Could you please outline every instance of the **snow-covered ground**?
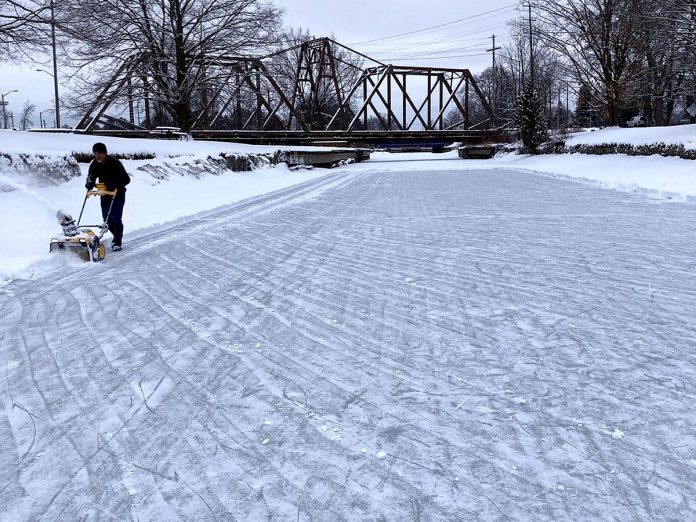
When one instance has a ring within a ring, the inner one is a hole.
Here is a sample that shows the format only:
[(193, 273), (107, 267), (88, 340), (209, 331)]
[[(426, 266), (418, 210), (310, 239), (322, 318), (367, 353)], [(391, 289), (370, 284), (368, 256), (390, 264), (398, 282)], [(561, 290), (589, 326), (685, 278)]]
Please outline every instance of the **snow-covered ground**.
[(464, 161), (451, 154), (376, 154), (371, 161), (334, 170), (288, 171), (285, 167), (196, 177), (177, 174), (159, 182), (133, 161), (126, 210), (125, 250), (96, 265), (45, 254), (48, 238), (57, 231), (54, 209), (80, 206), (84, 178), (49, 186), (25, 186), (14, 172), (0, 179), (0, 212), (5, 233), (0, 252), (0, 356), (5, 376), (0, 395), (0, 505), (7, 520), (117, 519), (122, 520), (292, 520), (689, 519), (696, 508), (696, 409), (693, 385), (696, 380), (696, 215), (694, 163), (677, 159), (580, 156), (503, 157), (490, 161)]

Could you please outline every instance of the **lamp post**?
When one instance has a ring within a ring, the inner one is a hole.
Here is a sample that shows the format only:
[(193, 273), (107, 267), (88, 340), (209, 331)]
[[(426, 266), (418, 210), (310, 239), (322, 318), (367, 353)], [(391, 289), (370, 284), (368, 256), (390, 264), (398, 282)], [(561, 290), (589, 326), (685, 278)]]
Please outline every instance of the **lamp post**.
[(1, 95), (0, 95), (3, 114), (3, 128), (7, 130), (7, 120), (6, 107), (5, 96), (15, 92), (19, 91), (15, 89), (7, 92)]
[[(44, 73), (50, 76), (54, 79), (54, 96), (57, 96), (58, 88), (55, 74), (43, 69), (37, 68), (36, 67), (35, 71)], [(55, 108), (50, 110), (54, 111), (55, 121), (56, 119), (55, 125), (58, 129), (60, 126), (60, 119), (58, 99), (55, 97)], [(54, 72), (55, 70), (55, 63), (54, 65)]]
[(54, 109), (47, 109), (39, 112), (40, 118), (40, 122), (41, 128), (45, 128), (46, 126), (42, 115), (45, 113), (54, 111)]
[[(52, 73), (44, 69), (36, 68), (35, 71), (44, 73), (52, 77), (54, 81), (54, 98), (58, 90), (56, 79), (56, 76)], [(59, 99), (55, 98), (55, 108), (49, 110), (54, 111), (55, 126), (58, 127), (60, 126), (59, 121), (60, 117), (59, 116), (59, 109), (58, 100)], [(42, 112), (47, 112), (49, 109), (46, 110)], [(55, 66), (54, 69), (55, 72)]]

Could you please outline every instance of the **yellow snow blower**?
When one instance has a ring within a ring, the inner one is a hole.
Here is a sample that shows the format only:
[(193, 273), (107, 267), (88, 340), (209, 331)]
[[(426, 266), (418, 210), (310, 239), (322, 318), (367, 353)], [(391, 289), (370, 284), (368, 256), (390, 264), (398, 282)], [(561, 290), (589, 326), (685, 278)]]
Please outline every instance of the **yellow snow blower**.
[[(106, 249), (102, 241), (103, 236), (108, 230), (108, 222), (117, 193), (117, 189), (110, 191), (106, 190), (105, 184), (97, 183), (95, 188), (86, 192), (79, 218), (77, 222), (68, 214), (61, 209), (56, 214), (64, 234), (52, 238), (49, 247), (49, 252), (69, 252), (76, 253), (86, 261), (91, 261), (95, 262), (103, 260), (106, 256)], [(111, 202), (104, 222), (99, 225), (82, 225), (81, 221), (87, 201), (92, 196), (111, 196)]]

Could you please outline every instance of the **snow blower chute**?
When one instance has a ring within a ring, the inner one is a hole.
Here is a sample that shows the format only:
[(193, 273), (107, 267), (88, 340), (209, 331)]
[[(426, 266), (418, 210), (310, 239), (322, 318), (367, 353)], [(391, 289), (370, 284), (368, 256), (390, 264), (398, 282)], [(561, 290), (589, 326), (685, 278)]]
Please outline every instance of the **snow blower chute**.
[[(56, 215), (63, 230), (62, 235), (52, 238), (49, 247), (49, 252), (61, 252), (66, 251), (76, 253), (85, 260), (95, 262), (103, 260), (106, 256), (106, 249), (102, 241), (103, 236), (108, 230), (108, 222), (117, 193), (117, 189), (110, 191), (106, 190), (105, 184), (97, 183), (95, 188), (86, 192), (79, 218), (77, 222), (68, 214), (62, 210), (58, 211)], [(81, 225), (82, 216), (88, 199), (94, 196), (111, 196), (111, 202), (104, 222), (99, 225)]]

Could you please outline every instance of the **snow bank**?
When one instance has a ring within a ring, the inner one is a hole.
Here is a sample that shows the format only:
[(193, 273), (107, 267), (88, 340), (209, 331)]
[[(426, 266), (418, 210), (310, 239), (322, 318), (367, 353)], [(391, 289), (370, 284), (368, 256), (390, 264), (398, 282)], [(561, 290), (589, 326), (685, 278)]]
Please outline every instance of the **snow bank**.
[(601, 145), (610, 144), (638, 146), (663, 144), (669, 146), (682, 146), (687, 150), (696, 150), (696, 125), (680, 125), (682, 126), (633, 128), (625, 128), (611, 127), (597, 130), (587, 131), (572, 135), (565, 142), (567, 147), (582, 145)]
[(666, 158), (656, 155), (644, 157), (637, 157), (621, 155), (591, 155), (577, 154), (555, 155), (523, 156), (512, 154), (502, 155), (491, 162), (491, 166), (508, 167), (533, 171), (549, 175), (584, 181), (602, 187), (644, 194), (670, 200), (696, 200), (696, 165), (695, 161), (676, 158)]

